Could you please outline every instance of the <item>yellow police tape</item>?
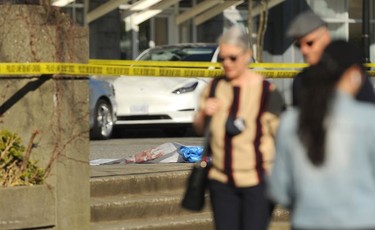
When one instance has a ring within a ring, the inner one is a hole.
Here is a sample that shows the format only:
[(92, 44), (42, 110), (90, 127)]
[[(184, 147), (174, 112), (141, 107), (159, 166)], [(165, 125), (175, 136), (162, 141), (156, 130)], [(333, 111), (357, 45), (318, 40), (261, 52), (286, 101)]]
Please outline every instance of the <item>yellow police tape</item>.
[[(44, 74), (85, 76), (86, 75), (115, 76), (153, 76), (176, 77), (215, 77), (223, 75), (223, 71), (220, 67), (220, 63), (200, 62), (167, 62), (145, 61), (132, 61), (100, 60), (90, 60), (90, 64), (64, 63), (0, 63), (0, 75), (39, 75)], [(294, 64), (290, 63), (252, 63), (249, 68), (254, 68), (255, 71), (269, 78), (290, 78), (294, 76), (303, 68), (308, 65), (301, 63)], [(368, 71), (371, 76), (375, 76), (375, 71)], [(367, 64), (368, 67), (375, 67), (375, 64)]]
[[(194, 68), (200, 67), (210, 68), (221, 68), (221, 64), (217, 62), (198, 62), (176, 61), (145, 61), (123, 60), (114, 60), (94, 59), (90, 59), (89, 64), (99, 65), (112, 66), (135, 66), (158, 67), (171, 67)], [(303, 63), (253, 63), (249, 64), (249, 68), (274, 68), (278, 69), (291, 68), (289, 69), (302, 68), (307, 67), (307, 64)]]

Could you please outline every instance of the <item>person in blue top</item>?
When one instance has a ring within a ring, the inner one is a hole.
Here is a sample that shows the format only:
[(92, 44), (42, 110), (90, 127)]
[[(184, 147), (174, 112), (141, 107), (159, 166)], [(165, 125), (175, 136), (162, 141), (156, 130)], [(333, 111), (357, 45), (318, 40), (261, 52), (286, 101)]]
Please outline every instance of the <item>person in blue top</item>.
[(362, 63), (362, 55), (356, 47), (345, 41), (334, 41), (328, 45), (317, 64), (306, 69), (305, 82), (301, 95), (299, 108), (294, 107), (282, 114), (276, 141), (276, 156), (274, 166), (268, 179), (268, 192), (271, 199), (291, 210), (291, 222), (293, 229), (375, 229), (375, 105), (371, 103), (361, 102), (355, 98), (364, 81), (365, 73)]

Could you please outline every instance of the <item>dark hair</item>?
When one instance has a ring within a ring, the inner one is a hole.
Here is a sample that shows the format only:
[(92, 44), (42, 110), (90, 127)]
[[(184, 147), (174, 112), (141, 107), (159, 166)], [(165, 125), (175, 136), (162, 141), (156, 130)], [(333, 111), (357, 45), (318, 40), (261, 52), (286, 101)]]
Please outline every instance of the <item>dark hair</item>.
[(330, 105), (334, 94), (336, 84), (337, 84), (346, 70), (353, 65), (357, 65), (363, 70), (361, 53), (357, 47), (345, 41), (339, 40), (340, 41), (335, 41), (326, 47), (319, 62), (315, 65), (308, 67), (305, 71), (305, 76), (302, 87), (299, 119), (298, 128), (298, 134), (300, 139), (306, 148), (308, 157), (314, 165), (318, 166), (323, 164), (325, 156), (325, 151), (326, 129), (325, 120), (326, 116), (329, 112)]

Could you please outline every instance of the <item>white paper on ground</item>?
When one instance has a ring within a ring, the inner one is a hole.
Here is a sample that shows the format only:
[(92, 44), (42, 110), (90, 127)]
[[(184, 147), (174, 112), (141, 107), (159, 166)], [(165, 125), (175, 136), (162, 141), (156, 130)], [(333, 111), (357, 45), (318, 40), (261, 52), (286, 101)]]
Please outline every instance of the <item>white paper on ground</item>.
[(117, 159), (96, 159), (90, 161), (90, 165), (99, 165), (118, 164), (141, 163), (166, 163), (181, 162), (185, 162), (183, 158), (178, 151), (182, 145), (178, 143), (169, 142), (143, 151), (135, 154), (129, 157)]

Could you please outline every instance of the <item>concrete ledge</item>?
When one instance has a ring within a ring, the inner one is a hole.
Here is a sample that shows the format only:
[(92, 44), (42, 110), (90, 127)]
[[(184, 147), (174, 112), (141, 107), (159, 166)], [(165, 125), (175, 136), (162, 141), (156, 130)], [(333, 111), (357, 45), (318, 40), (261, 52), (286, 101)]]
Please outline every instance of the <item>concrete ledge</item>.
[(100, 178), (118, 176), (123, 176), (136, 175), (152, 173), (163, 173), (181, 171), (190, 171), (193, 165), (189, 163), (160, 163), (158, 164), (125, 164), (127, 165), (122, 164), (106, 165), (95, 166), (91, 166), (91, 176), (90, 174), (91, 179), (95, 179)]
[(46, 228), (55, 226), (55, 199), (52, 191), (45, 185), (39, 185), (35, 186), (24, 186), (4, 188), (0, 188), (0, 229), (13, 229), (36, 228)]

